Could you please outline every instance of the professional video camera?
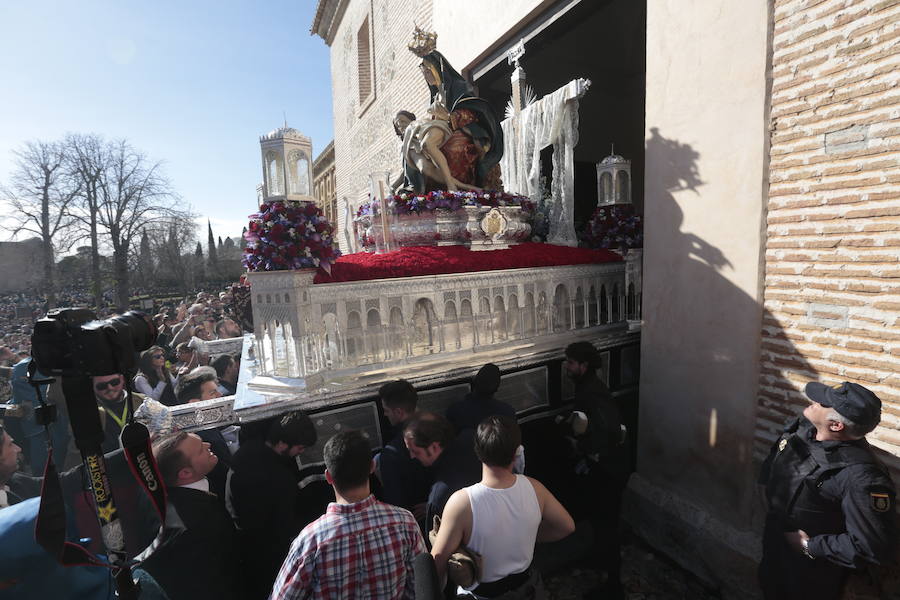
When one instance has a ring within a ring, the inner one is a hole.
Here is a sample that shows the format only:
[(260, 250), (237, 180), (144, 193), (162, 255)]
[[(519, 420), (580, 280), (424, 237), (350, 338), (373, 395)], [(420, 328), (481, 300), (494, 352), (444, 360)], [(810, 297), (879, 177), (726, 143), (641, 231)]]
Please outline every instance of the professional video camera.
[[(81, 453), (85, 470), (90, 481), (101, 534), (108, 556), (119, 597), (125, 600), (135, 600), (140, 591), (134, 584), (127, 559), (122, 528), (106, 469), (102, 447), (104, 434), (92, 385), (92, 376), (122, 374), (129, 381), (137, 364), (137, 353), (150, 347), (156, 341), (157, 331), (151, 321), (142, 313), (133, 311), (105, 320), (97, 320), (95, 314), (84, 308), (56, 309), (35, 323), (32, 339), (32, 350), (35, 369), (30, 370), (31, 375), (38, 371), (43, 374), (61, 376), (63, 392), (76, 445)], [(156, 502), (164, 506), (164, 493), (157, 484), (159, 477), (150, 450), (148, 433), (144, 426), (134, 422), (132, 413), (127, 424), (122, 431), (122, 444), (131, 465), (150, 465), (155, 474), (135, 470), (136, 478), (140, 472), (147, 479), (141, 483), (149, 493), (156, 493)], [(41, 544), (61, 559), (65, 556), (62, 527), (43, 537), (47, 540)], [(54, 411), (50, 407), (35, 418), (46, 427), (53, 419)], [(44, 490), (60, 487), (52, 466), (49, 462), (46, 472), (54, 474), (51, 483), (45, 479)], [(40, 382), (31, 380), (37, 391)]]

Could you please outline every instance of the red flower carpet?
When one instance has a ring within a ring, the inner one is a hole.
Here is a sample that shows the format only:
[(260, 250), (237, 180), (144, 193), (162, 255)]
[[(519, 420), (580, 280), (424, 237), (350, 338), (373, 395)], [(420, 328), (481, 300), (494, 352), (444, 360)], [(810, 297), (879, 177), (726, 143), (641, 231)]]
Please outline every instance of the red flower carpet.
[(332, 266), (330, 275), (320, 268), (313, 283), (328, 283), (484, 271), (520, 268), (586, 264), (622, 261), (621, 256), (609, 250), (577, 248), (541, 243), (524, 243), (504, 250), (472, 251), (463, 246), (435, 246), (407, 247), (391, 253), (378, 255), (364, 252), (341, 256)]

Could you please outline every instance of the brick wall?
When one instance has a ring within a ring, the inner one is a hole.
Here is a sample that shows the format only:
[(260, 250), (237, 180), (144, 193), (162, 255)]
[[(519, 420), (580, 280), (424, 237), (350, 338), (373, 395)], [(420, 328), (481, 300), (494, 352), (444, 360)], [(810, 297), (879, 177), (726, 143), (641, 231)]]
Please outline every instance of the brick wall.
[[(409, 110), (422, 117), (429, 103), (428, 88), (418, 68), (419, 59), (407, 50), (415, 25), (430, 30), (432, 22), (432, 0), (352, 0), (346, 10), (331, 46), (331, 61), (335, 148), (335, 173), (338, 210), (337, 229), (342, 251), (346, 251), (343, 233), (345, 218), (344, 203), (349, 202), (353, 208), (366, 199), (368, 191), (368, 175), (375, 170), (389, 170), (393, 179), (400, 171), (399, 141), (393, 131), (392, 120), (398, 110)], [(357, 31), (368, 15), (371, 25), (372, 50), (374, 54), (375, 99), (363, 109), (359, 106), (357, 44)]]
[(787, 416), (807, 404), (801, 388), (814, 378), (830, 384), (849, 379), (873, 389), (885, 402), (881, 426), (867, 438), (885, 451), (896, 480), (900, 470), (900, 262), (900, 0), (775, 0), (772, 63), (771, 134), (764, 313), (756, 455), (764, 455)]

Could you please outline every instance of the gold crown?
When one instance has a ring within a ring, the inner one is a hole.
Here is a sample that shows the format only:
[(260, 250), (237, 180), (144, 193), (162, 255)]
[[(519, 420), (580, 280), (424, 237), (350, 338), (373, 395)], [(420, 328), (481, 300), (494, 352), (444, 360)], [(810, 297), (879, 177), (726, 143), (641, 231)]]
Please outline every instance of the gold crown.
[(414, 32), (412, 42), (408, 45), (408, 49), (418, 56), (423, 57), (436, 49), (437, 32), (428, 32), (416, 26)]

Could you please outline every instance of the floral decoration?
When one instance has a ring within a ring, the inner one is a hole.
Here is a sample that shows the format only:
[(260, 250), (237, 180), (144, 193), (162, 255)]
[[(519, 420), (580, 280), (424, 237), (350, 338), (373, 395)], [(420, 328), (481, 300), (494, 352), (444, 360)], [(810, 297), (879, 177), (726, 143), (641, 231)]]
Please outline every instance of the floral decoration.
[(488, 190), (478, 191), (455, 191), (437, 190), (424, 194), (402, 193), (390, 197), (388, 205), (394, 214), (400, 215), (404, 214), (430, 212), (441, 210), (455, 211), (466, 205), (497, 206), (515, 206), (527, 202), (527, 198), (505, 192)]
[(320, 208), (311, 202), (288, 202), (276, 201), (261, 203), (259, 212), (250, 215), (249, 228), (244, 237), (247, 242), (243, 257), (243, 264), (249, 271), (272, 271), (320, 267), (328, 273), (340, 254), (334, 243), (333, 227), (324, 216)]
[(633, 205), (629, 204), (599, 206), (592, 216), (582, 237), (588, 247), (623, 250), (642, 247), (643, 241), (643, 227), (641, 215), (635, 214)]
[[(438, 190), (422, 194), (417, 194), (406, 192), (388, 197), (388, 205), (393, 215), (421, 214), (440, 210), (455, 211), (467, 205), (495, 206), (522, 206), (524, 211), (533, 209), (533, 204), (526, 197), (498, 191), (455, 191)], [(380, 214), (380, 201), (370, 199), (359, 207), (356, 214), (356, 218), (361, 221)]]

